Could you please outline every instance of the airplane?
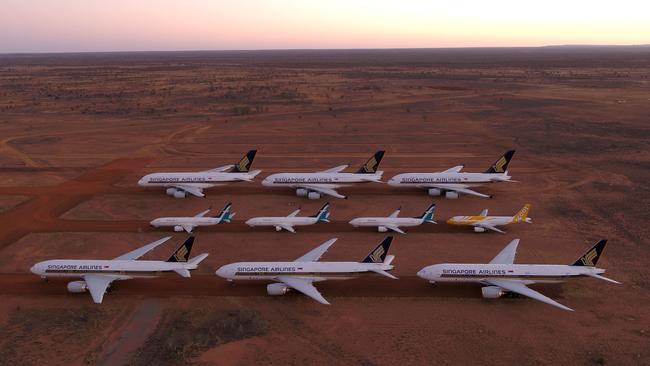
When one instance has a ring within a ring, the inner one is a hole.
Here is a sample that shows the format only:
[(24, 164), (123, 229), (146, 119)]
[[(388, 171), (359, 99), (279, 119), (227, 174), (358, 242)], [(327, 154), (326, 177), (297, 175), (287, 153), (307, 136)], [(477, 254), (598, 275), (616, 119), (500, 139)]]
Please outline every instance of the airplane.
[(506, 181), (513, 182), (508, 174), (507, 168), (516, 150), (509, 150), (486, 171), (483, 173), (471, 173), (461, 172), (465, 165), (456, 166), (442, 172), (428, 173), (405, 173), (396, 175), (389, 180), (388, 185), (396, 187), (414, 187), (427, 189), (430, 196), (440, 196), (444, 193), (445, 197), (449, 199), (457, 199), (460, 194), (464, 194), (476, 196), (484, 198), (490, 198), (493, 196), (480, 193), (469, 188), (489, 183), (493, 183)]
[(498, 298), (509, 293), (514, 293), (525, 296), (568, 311), (573, 310), (526, 286), (537, 283), (557, 283), (573, 277), (590, 277), (618, 284), (620, 282), (601, 276), (606, 270), (595, 267), (608, 241), (603, 238), (597, 242), (583, 255), (570, 265), (514, 264), (515, 257), (519, 239), (514, 239), (495, 257), (487, 264), (439, 264), (428, 266), (419, 271), (417, 275), (431, 283), (440, 282), (476, 282), (482, 284), (482, 297), (487, 298)]
[(267, 286), (267, 293), (272, 296), (283, 295), (292, 290), (300, 292), (325, 305), (330, 304), (313, 285), (314, 283), (329, 280), (342, 280), (355, 278), (365, 273), (372, 272), (394, 279), (398, 278), (387, 272), (395, 268), (391, 263), (395, 257), (387, 254), (393, 238), (388, 236), (360, 262), (319, 262), (320, 258), (338, 238), (334, 238), (329, 240), (302, 256), (291, 262), (242, 262), (225, 265), (215, 271), (217, 275), (230, 281), (239, 280), (269, 280), (275, 282)]
[(386, 232), (390, 230), (403, 234), (406, 233), (398, 227), (402, 226), (409, 227), (418, 226), (424, 223), (437, 223), (434, 221), (435, 207), (435, 203), (430, 205), (424, 213), (420, 216), (411, 218), (409, 217), (398, 217), (401, 208), (399, 208), (387, 217), (361, 217), (353, 219), (349, 223), (355, 227), (361, 227), (366, 226), (377, 227), (378, 232)]
[(190, 236), (184, 242), (166, 261), (142, 260), (137, 259), (172, 238), (166, 237), (110, 260), (86, 260), (82, 259), (60, 260), (49, 260), (37, 263), (30, 268), (31, 272), (46, 280), (50, 277), (81, 278), (81, 280), (69, 282), (67, 286), (68, 291), (72, 293), (80, 293), (89, 291), (95, 303), (102, 303), (104, 295), (113, 281), (137, 278), (150, 278), (157, 277), (163, 273), (173, 271), (183, 277), (190, 278), (190, 270), (196, 269), (199, 263), (207, 257), (207, 252), (190, 259), (190, 255), (194, 241), (194, 237)]
[(299, 226), (312, 225), (321, 222), (328, 222), (330, 204), (326, 203), (315, 215), (304, 217), (299, 217), (297, 216), (301, 209), (297, 209), (287, 216), (277, 217), (255, 217), (246, 221), (246, 224), (252, 227), (259, 226), (274, 226), (276, 231), (286, 230), (294, 234), (295, 232), (294, 226)]
[(354, 173), (343, 173), (342, 171), (350, 165), (342, 165), (329, 169), (312, 173), (279, 173), (270, 175), (262, 181), (262, 185), (269, 187), (274, 187), (281, 186), (296, 189), (296, 195), (302, 197), (307, 197), (310, 199), (318, 199), (323, 195), (328, 195), (337, 198), (347, 199), (347, 197), (338, 193), (335, 189), (346, 186), (352, 183), (361, 183), (376, 182), (381, 183), (381, 178), (384, 171), (376, 171), (380, 163), (385, 151), (377, 151), (361, 168)]
[(531, 204), (527, 204), (513, 216), (488, 216), (488, 209), (484, 209), (479, 216), (454, 216), (446, 222), (451, 225), (468, 226), (473, 226), (474, 232), (485, 232), (486, 230), (490, 230), (504, 234), (506, 233), (495, 226), (501, 226), (509, 224), (515, 224), (521, 222), (532, 223), (532, 219), (527, 217), (530, 209)]
[(166, 187), (166, 194), (178, 198), (184, 198), (189, 194), (198, 197), (205, 197), (203, 189), (226, 184), (232, 182), (251, 182), (262, 170), (249, 170), (256, 154), (257, 150), (250, 150), (238, 163), (224, 166), (204, 171), (196, 172), (153, 173), (146, 175), (139, 180), (138, 185), (144, 187)]
[(175, 232), (185, 231), (188, 233), (192, 233), (193, 229), (198, 226), (210, 226), (222, 223), (229, 223), (236, 213), (231, 213), (231, 208), (232, 204), (228, 203), (220, 213), (216, 217), (205, 216), (210, 210), (210, 208), (194, 216), (186, 217), (165, 217), (157, 218), (151, 221), (150, 225), (157, 228), (159, 227), (172, 226)]

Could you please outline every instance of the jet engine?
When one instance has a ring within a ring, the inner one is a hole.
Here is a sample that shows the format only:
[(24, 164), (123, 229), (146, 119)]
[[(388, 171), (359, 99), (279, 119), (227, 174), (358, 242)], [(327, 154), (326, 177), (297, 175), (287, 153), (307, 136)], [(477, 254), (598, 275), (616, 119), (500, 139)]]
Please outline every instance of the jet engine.
[(309, 192), (307, 196), (309, 199), (314, 200), (319, 199), (321, 198), (321, 194), (317, 192)]
[(289, 292), (290, 288), (287, 286), (283, 284), (279, 283), (275, 283), (267, 285), (267, 292), (269, 295), (276, 296), (283, 295)]
[(87, 290), (87, 286), (85, 281), (72, 281), (67, 284), (67, 290), (72, 293), (81, 293), (86, 291)]
[(501, 287), (495, 286), (486, 286), (481, 289), (482, 291), (482, 296), (485, 298), (489, 298), (491, 299), (498, 298), (506, 294), (507, 293), (500, 288)]
[(177, 189), (172, 187), (171, 188), (167, 188), (166, 190), (166, 194), (172, 196), (176, 193)]
[(459, 195), (457, 192), (453, 192), (449, 191), (445, 193), (445, 198), (450, 199), (456, 199), (460, 196)]
[(481, 227), (476, 227), (475, 225), (474, 230), (474, 231), (478, 233), (485, 232), (486, 230), (485, 228)]
[(431, 196), (440, 196), (442, 193), (443, 192), (439, 189), (435, 188), (431, 188), (428, 190), (428, 194)]
[(184, 198), (186, 197), (186, 193), (184, 191), (176, 190), (173, 195), (174, 197), (180, 199), (180, 198)]
[(275, 228), (276, 232), (280, 232), (282, 229), (282, 227), (280, 226), (275, 226)]
[(378, 232), (382, 232), (383, 233), (388, 231), (388, 229), (387, 228), (383, 226), (379, 226), (378, 228)]
[(296, 190), (296, 195), (300, 197), (304, 197), (308, 195), (309, 191), (307, 189), (299, 188), (297, 189)]
[(180, 232), (184, 231), (183, 227), (178, 225), (176, 226), (174, 226), (174, 231), (176, 232)]

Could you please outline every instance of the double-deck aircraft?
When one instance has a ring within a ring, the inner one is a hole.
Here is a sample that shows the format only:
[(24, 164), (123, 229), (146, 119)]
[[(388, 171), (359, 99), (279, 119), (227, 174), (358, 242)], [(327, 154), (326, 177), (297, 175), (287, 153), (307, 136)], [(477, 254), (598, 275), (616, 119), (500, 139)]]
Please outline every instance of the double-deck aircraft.
[(199, 172), (154, 173), (146, 175), (139, 180), (138, 185), (144, 187), (166, 187), (166, 194), (178, 198), (184, 198), (189, 194), (199, 197), (204, 197), (203, 189), (235, 182), (251, 182), (262, 170), (250, 170), (253, 161), (257, 150), (251, 150), (237, 163)]
[(252, 218), (246, 221), (246, 224), (252, 227), (259, 226), (274, 226), (276, 231), (286, 230), (292, 233), (295, 233), (294, 226), (301, 226), (312, 225), (321, 222), (328, 222), (330, 204), (326, 203), (315, 215), (304, 217), (300, 217), (296, 216), (300, 213), (300, 209), (297, 209), (287, 216), (277, 217), (258, 217)]
[(186, 231), (187, 233), (191, 233), (195, 227), (202, 226), (210, 226), (222, 223), (229, 223), (236, 213), (231, 213), (232, 204), (228, 203), (218, 215), (213, 217), (206, 216), (210, 211), (210, 209), (204, 211), (194, 216), (186, 217), (165, 217), (157, 218), (151, 221), (150, 225), (154, 227), (173, 227), (176, 232)]
[(434, 219), (435, 207), (435, 203), (430, 205), (424, 213), (420, 216), (411, 218), (409, 217), (398, 217), (401, 208), (399, 208), (387, 217), (361, 217), (353, 219), (349, 223), (355, 227), (377, 227), (378, 232), (386, 232), (390, 230), (403, 234), (406, 233), (400, 229), (400, 226), (411, 227), (422, 225), (424, 223), (436, 223)]
[(526, 286), (537, 283), (557, 283), (573, 277), (590, 277), (618, 284), (618, 282), (601, 275), (606, 271), (596, 267), (598, 261), (608, 241), (604, 239), (597, 242), (583, 255), (570, 265), (515, 264), (514, 261), (519, 239), (514, 239), (495, 257), (487, 264), (438, 264), (425, 267), (416, 274), (432, 283), (439, 282), (473, 282), (483, 284), (482, 294), (483, 298), (498, 298), (508, 293), (516, 293), (569, 311), (573, 310)]
[(387, 255), (393, 237), (387, 237), (360, 262), (319, 262), (320, 258), (337, 239), (331, 239), (292, 262), (244, 262), (228, 264), (215, 271), (217, 275), (230, 281), (237, 280), (269, 280), (275, 282), (267, 286), (267, 294), (272, 295), (284, 295), (292, 289), (300, 292), (323, 304), (330, 304), (313, 285), (316, 282), (328, 280), (341, 280), (354, 278), (370, 271), (396, 280), (396, 277), (387, 272), (395, 267), (391, 265), (394, 255)]
[(478, 216), (454, 216), (446, 222), (451, 225), (466, 226), (473, 226), (475, 232), (483, 232), (489, 230), (505, 234), (503, 230), (498, 229), (497, 226), (501, 226), (511, 224), (515, 224), (521, 222), (532, 223), (531, 219), (527, 217), (530, 209), (530, 204), (527, 204), (513, 216), (488, 216), (488, 209), (484, 209)]
[(190, 270), (196, 269), (199, 263), (207, 257), (207, 252), (190, 259), (190, 255), (194, 241), (194, 237), (188, 237), (182, 245), (165, 261), (141, 260), (136, 260), (172, 237), (166, 237), (110, 260), (86, 260), (82, 259), (62, 260), (50, 260), (37, 263), (31, 268), (31, 272), (45, 279), (50, 277), (81, 278), (81, 280), (69, 282), (67, 288), (69, 292), (78, 293), (89, 291), (95, 303), (101, 303), (106, 292), (113, 281), (137, 278), (148, 278), (157, 277), (166, 272), (174, 272), (183, 277), (190, 277)]
[(338, 193), (335, 188), (344, 187), (354, 183), (381, 182), (383, 171), (377, 171), (385, 151), (377, 151), (361, 168), (354, 173), (347, 173), (341, 172), (350, 165), (342, 165), (329, 169), (317, 172), (309, 173), (279, 173), (270, 175), (262, 181), (263, 185), (269, 187), (289, 187), (296, 190), (296, 195), (302, 197), (306, 196), (310, 199), (318, 199), (323, 195), (328, 195), (337, 198), (348, 198)]
[(491, 196), (474, 191), (470, 187), (478, 186), (489, 183), (493, 183), (507, 181), (512, 181), (507, 170), (510, 162), (516, 150), (509, 150), (486, 171), (483, 173), (471, 173), (461, 172), (465, 165), (456, 166), (442, 172), (428, 173), (409, 173), (399, 174), (391, 178), (388, 182), (389, 186), (402, 187), (414, 187), (428, 190), (428, 194), (432, 196), (439, 196), (443, 194), (449, 199), (456, 199), (461, 194), (471, 195), (486, 198), (491, 198)]

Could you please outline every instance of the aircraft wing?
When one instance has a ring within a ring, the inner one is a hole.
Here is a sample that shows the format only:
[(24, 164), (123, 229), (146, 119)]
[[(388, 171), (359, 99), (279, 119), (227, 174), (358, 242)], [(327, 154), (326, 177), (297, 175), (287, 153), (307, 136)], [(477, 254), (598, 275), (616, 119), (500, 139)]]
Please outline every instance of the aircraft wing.
[(225, 172), (234, 168), (234, 165), (230, 164), (232, 165), (227, 165), (204, 171), (207, 172)]
[(519, 239), (514, 239), (503, 249), (488, 263), (491, 264), (513, 264), (516, 254), (517, 247), (519, 243)]
[(102, 303), (103, 298), (105, 293), (111, 282), (121, 277), (117, 276), (96, 274), (89, 274), (82, 276), (90, 293), (95, 303)]
[(133, 260), (137, 259), (148, 252), (167, 241), (167, 240), (171, 239), (171, 236), (168, 236), (148, 244), (137, 249), (112, 259), (115, 260)]
[(490, 230), (504, 234), (506, 233), (504, 231), (497, 228), (493, 226), (484, 224), (476, 224), (472, 226), (480, 227), (485, 229)]
[(320, 173), (336, 173), (340, 172), (350, 166), (346, 164), (347, 165), (343, 165), (337, 166), (336, 167), (321, 171), (318, 172)]
[(298, 209), (294, 211), (287, 216), (288, 217), (296, 217), (299, 213), (302, 210)]
[(195, 215), (194, 217), (201, 217), (205, 216), (208, 212), (210, 212), (211, 209), (208, 209), (204, 211)]
[(407, 234), (397, 226), (389, 225), (382, 225), (386, 228), (399, 233), (402, 234)]
[(330, 305), (330, 304), (320, 293), (313, 285), (313, 280), (308, 278), (300, 278), (285, 276), (278, 276), (277, 280), (294, 289), (308, 296), (322, 304)]
[(295, 229), (290, 225), (284, 224), (279, 224), (275, 226), (277, 226), (285, 230), (290, 232), (295, 233)]
[(203, 193), (201, 188), (194, 187), (188, 185), (178, 184), (176, 185), (172, 185), (172, 187), (179, 189), (198, 197), (202, 197), (206, 196)]
[(497, 279), (493, 280), (486, 281), (489, 285), (497, 286), (506, 290), (520, 294), (545, 303), (551, 305), (558, 307), (564, 310), (573, 311), (574, 310), (561, 304), (542, 294), (529, 288), (521, 282), (517, 282), (506, 280)]
[(491, 196), (477, 192), (467, 188), (468, 187), (464, 185), (444, 184), (427, 184), (426, 187), (432, 188), (436, 188), (444, 190), (453, 191), (460, 193), (476, 196), (484, 198), (491, 198)]
[(327, 195), (337, 198), (341, 198), (345, 200), (346, 196), (340, 194), (335, 190), (334, 189), (321, 186), (317, 185), (301, 185), (297, 187), (303, 188), (321, 193)]
[(391, 218), (395, 218), (398, 217), (399, 214), (401, 210), (401, 208), (399, 208), (393, 212), (389, 217)]
[(325, 253), (334, 242), (337, 241), (337, 238), (333, 238), (320, 245), (320, 246), (314, 249), (302, 256), (296, 259), (295, 262), (314, 262), (319, 260), (321, 256)]
[(445, 173), (457, 173), (461, 171), (464, 167), (464, 165), (459, 165), (448, 169), (442, 172)]

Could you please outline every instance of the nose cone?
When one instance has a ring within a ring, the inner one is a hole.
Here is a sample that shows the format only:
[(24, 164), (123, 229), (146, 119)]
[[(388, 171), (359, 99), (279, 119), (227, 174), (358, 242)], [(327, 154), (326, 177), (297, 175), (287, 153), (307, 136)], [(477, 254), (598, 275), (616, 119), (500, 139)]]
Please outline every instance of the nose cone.
[(397, 186), (399, 181), (399, 176), (395, 176), (388, 180), (387, 183), (390, 186)]
[(271, 181), (270, 177), (265, 178), (262, 182), (261, 182), (263, 186), (267, 186), (267, 187), (272, 185), (272, 179)]
[(428, 279), (427, 276), (427, 272), (426, 268), (423, 268), (423, 269), (418, 272), (417, 271), (417, 276), (424, 279)]
[(34, 274), (41, 274), (38, 272), (40, 272), (38, 268), (38, 265), (33, 265), (30, 269), (30, 271)]
[(217, 275), (217, 276), (228, 279), (229, 278), (231, 278), (233, 274), (232, 267), (229, 265), (225, 265), (221, 267), (214, 273)]
[(253, 225), (254, 227), (254, 219), (250, 219), (246, 221), (245, 224), (247, 224), (247, 225), (252, 227)]
[(451, 218), (447, 220), (446, 223), (449, 224), (453, 224), (455, 223), (455, 219), (453, 218)]
[(144, 186), (146, 182), (146, 177), (141, 178), (138, 182), (139, 187), (140, 186)]

